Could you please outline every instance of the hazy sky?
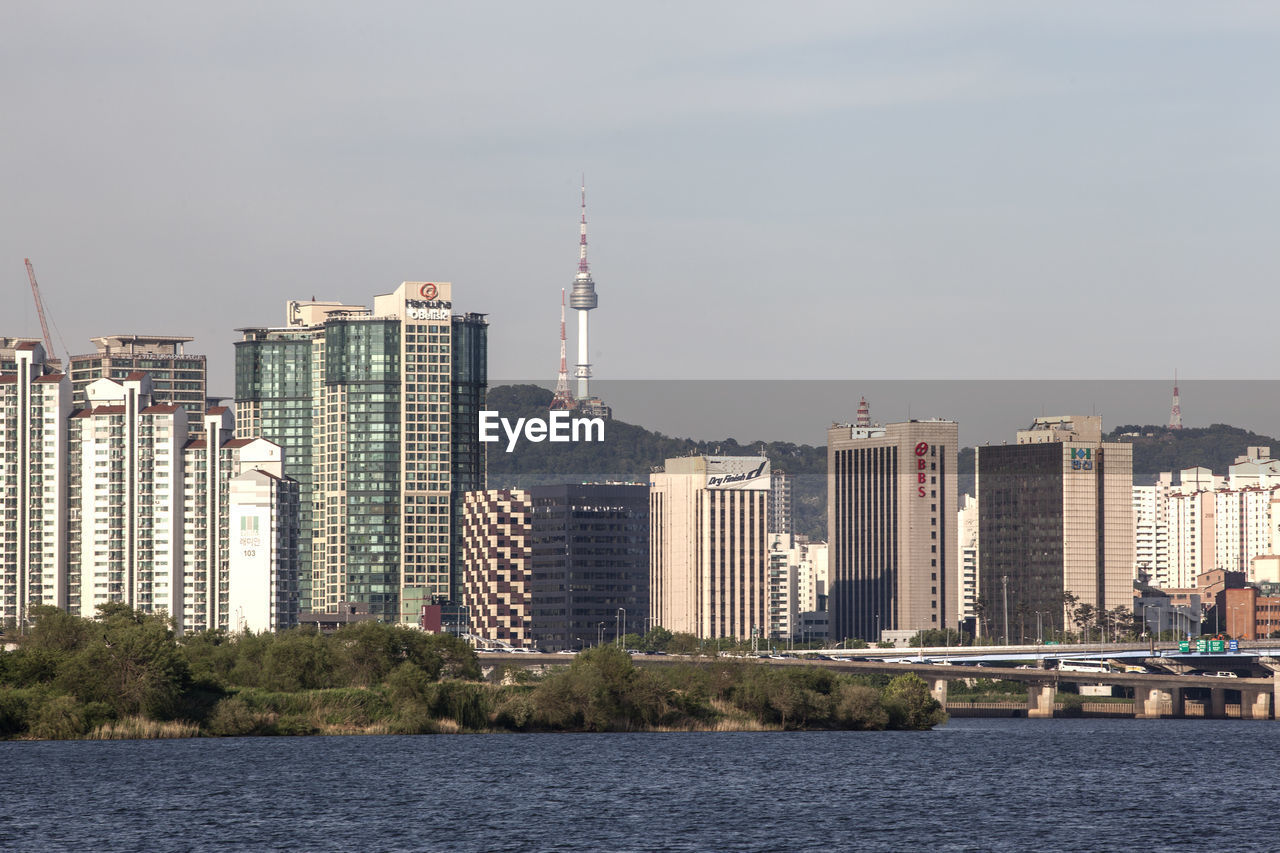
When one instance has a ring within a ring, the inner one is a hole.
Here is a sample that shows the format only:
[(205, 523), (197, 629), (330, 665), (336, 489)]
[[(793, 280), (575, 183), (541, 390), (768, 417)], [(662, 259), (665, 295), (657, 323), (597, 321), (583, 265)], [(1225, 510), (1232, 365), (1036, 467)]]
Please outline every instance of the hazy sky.
[(536, 3), (55, 3), (12, 0), (0, 5), (0, 95), (5, 131), (0, 137), (1, 334), (40, 334), (21, 259), (33, 258), (60, 351), (89, 352), (91, 336), (130, 332), (190, 335), (211, 361), (211, 392), (231, 395), (234, 328), (283, 322), (285, 300), (314, 297), (363, 304), (405, 280), (452, 280), (456, 309), (490, 313), (490, 376), (555, 380), (559, 293), (576, 271), (579, 174), (587, 173), (592, 267), (601, 301), (592, 318), (593, 359), (598, 378), (1162, 378), (1274, 378), (1280, 53), (1280, 5), (1272, 3)]

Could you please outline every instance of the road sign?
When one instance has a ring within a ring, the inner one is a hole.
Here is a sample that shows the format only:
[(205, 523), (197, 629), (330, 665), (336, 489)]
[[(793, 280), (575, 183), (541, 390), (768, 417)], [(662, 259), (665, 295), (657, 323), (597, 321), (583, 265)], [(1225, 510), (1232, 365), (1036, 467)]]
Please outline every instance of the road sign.
[(1190, 646), (1189, 641), (1179, 641), (1179, 651), (1185, 653), (1190, 651)]
[(1203, 654), (1209, 652), (1209, 641), (1206, 639), (1196, 639), (1196, 652)]
[(1224, 641), (1215, 639), (1209, 642), (1209, 650), (1213, 653), (1222, 653), (1225, 649), (1225, 645)]
[(1059, 641), (1046, 641), (1045, 640), (1044, 645), (1060, 645)]
[(1230, 652), (1235, 652), (1239, 651), (1239, 642), (1235, 639), (1231, 639), (1228, 644), (1228, 648)]

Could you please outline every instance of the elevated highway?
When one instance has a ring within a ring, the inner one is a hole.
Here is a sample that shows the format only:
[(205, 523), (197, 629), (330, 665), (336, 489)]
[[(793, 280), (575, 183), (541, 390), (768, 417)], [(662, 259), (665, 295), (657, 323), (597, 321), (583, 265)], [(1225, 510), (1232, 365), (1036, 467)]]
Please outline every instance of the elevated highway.
[[(1017, 682), (1027, 685), (1027, 716), (1035, 718), (1052, 717), (1056, 692), (1062, 685), (1102, 685), (1132, 689), (1134, 696), (1134, 714), (1136, 718), (1185, 717), (1187, 691), (1203, 692), (1208, 698), (1204, 716), (1225, 718), (1228, 694), (1239, 694), (1240, 717), (1247, 719), (1273, 719), (1280, 696), (1280, 658), (1254, 652), (1225, 655), (1166, 654), (1151, 657), (1149, 649), (1137, 658), (1145, 667), (1181, 666), (1175, 672), (1085, 672), (985, 663), (979, 667), (970, 655), (968, 664), (903, 660), (902, 650), (895, 650), (894, 660), (828, 660), (794, 657), (737, 659), (758, 665), (779, 666), (813, 666), (851, 673), (896, 675), (912, 671), (928, 683), (935, 698), (946, 707), (948, 685), (955, 680), (987, 679)], [(481, 663), (541, 669), (568, 665), (574, 658), (568, 654), (490, 653), (481, 655)], [(1260, 677), (1231, 677), (1176, 673), (1190, 670), (1183, 658), (1192, 657), (1197, 665), (1229, 671), (1233, 668), (1254, 667), (1270, 673)], [(688, 663), (710, 663), (712, 657), (638, 654), (632, 658), (640, 666), (657, 667)], [(1100, 652), (1095, 644), (1091, 650), (1094, 657), (1113, 659), (1132, 656), (1133, 650)], [(1052, 654), (1053, 658), (1085, 659), (1081, 651)], [(1028, 654), (1011, 653), (1008, 659), (1028, 659)]]

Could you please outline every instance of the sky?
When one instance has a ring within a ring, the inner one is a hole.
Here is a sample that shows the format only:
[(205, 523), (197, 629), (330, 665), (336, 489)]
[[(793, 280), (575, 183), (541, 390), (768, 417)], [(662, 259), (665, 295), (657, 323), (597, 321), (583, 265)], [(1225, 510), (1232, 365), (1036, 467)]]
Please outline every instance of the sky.
[[(1280, 7), (1273, 3), (580, 3), (52, 3), (12, 0), (0, 5), (0, 99), (6, 126), (0, 137), (0, 335), (40, 335), (22, 258), (32, 258), (59, 352), (91, 352), (91, 336), (125, 333), (188, 335), (210, 360), (210, 393), (231, 396), (236, 328), (282, 324), (286, 300), (316, 298), (364, 305), (406, 280), (453, 281), (455, 309), (489, 313), (491, 379), (555, 381), (560, 291), (576, 273), (580, 180), (586, 175), (591, 265), (601, 303), (591, 317), (592, 360), (600, 380), (1075, 380), (1272, 379), (1280, 135)], [(1168, 419), (1168, 392), (1152, 400), (1150, 423)], [(1183, 402), (1188, 426), (1219, 420)], [(1012, 401), (1032, 416), (1056, 400)]]

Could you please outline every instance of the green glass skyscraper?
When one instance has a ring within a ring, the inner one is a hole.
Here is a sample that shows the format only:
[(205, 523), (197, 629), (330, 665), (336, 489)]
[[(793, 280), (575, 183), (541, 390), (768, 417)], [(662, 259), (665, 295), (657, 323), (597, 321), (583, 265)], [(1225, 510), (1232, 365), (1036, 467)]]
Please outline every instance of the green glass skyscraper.
[(244, 339), (237, 343), (237, 434), (266, 436), (286, 447), (286, 473), (299, 481), (303, 506), (301, 610), (335, 612), (340, 602), (362, 603), (384, 621), (416, 622), (422, 604), (455, 599), (454, 515), (463, 491), (484, 486), (484, 450), (479, 440), (477, 418), (487, 385), (487, 323), (482, 315), (453, 316), (450, 283), (405, 282), (393, 293), (375, 297), (374, 308), (317, 302), (289, 302), (285, 327), (242, 329)]

